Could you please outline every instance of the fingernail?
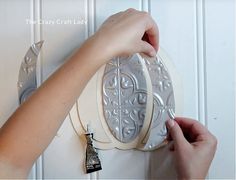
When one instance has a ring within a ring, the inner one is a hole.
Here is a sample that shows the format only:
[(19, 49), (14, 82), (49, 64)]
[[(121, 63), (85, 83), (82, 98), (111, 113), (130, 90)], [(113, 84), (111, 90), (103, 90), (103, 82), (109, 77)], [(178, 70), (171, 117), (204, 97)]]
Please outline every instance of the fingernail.
[(169, 128), (169, 129), (173, 127), (174, 125), (174, 120), (167, 120), (167, 128)]

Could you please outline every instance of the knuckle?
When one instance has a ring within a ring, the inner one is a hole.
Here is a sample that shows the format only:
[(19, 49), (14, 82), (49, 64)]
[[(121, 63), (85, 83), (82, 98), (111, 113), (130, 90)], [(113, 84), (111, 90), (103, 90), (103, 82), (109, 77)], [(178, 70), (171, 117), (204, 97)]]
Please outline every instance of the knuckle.
[(149, 16), (149, 13), (146, 11), (142, 11), (142, 14), (145, 16)]
[(129, 8), (125, 11), (130, 12), (132, 12), (136, 10), (133, 8)]
[(218, 143), (218, 142), (217, 138), (214, 136), (213, 137), (213, 142), (216, 147)]
[(209, 139), (209, 141), (210, 145), (214, 147), (215, 148), (216, 148), (218, 143), (217, 138), (213, 135), (211, 135)]
[(141, 12), (142, 16), (142, 17), (146, 18), (150, 18), (150, 14), (148, 12), (144, 11)]

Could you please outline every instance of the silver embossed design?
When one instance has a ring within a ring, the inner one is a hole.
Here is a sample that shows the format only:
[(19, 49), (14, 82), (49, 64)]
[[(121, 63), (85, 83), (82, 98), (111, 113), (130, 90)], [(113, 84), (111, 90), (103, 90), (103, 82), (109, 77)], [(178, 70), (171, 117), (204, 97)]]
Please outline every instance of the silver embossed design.
[(110, 61), (106, 66), (104, 75), (103, 80), (103, 101), (105, 118), (108, 125), (113, 135), (120, 141), (126, 143), (131, 141), (136, 138), (140, 131), (142, 127), (145, 116), (147, 96), (146, 89), (146, 83), (144, 75), (142, 69), (142, 67), (136, 56), (134, 56), (127, 58), (117, 58)]
[(18, 89), (19, 100), (19, 104), (22, 104), (27, 98), (33, 94), (33, 93), (37, 88), (36, 68), (37, 63), (37, 59), (40, 51), (42, 47), (44, 41), (41, 41), (31, 45), (26, 54), (23, 61), (22, 60), (21, 66), (19, 72), (17, 85)]
[[(152, 83), (154, 102), (154, 106), (152, 119), (153, 125), (151, 128), (155, 128), (156, 127), (167, 120), (168, 119), (174, 119), (174, 112), (175, 106), (174, 99), (173, 88), (170, 76), (169, 75), (166, 68), (158, 57), (156, 60), (151, 62), (146, 60), (145, 60), (149, 73)], [(163, 131), (162, 135), (166, 135), (166, 128), (164, 125), (163, 128), (162, 133)]]
[[(136, 54), (127, 58), (117, 58), (113, 59), (106, 65), (103, 80), (103, 108), (106, 121), (112, 133), (120, 142), (127, 143), (135, 139), (139, 134), (142, 128), (146, 113), (147, 93), (146, 80), (144, 74), (143, 69)], [(153, 110), (151, 131), (151, 135), (162, 136), (166, 136), (165, 121), (170, 118), (170, 114), (174, 111), (174, 102), (173, 89), (169, 74), (160, 60), (158, 59), (152, 62), (146, 61), (146, 65), (152, 82), (153, 94)], [(151, 145), (156, 146), (155, 141)]]
[(160, 56), (153, 61), (147, 61), (146, 59), (146, 64), (152, 83), (153, 94), (154, 104), (152, 119), (152, 123), (151, 126), (149, 130), (149, 136), (143, 149), (144, 150), (148, 150), (155, 149), (155, 147), (157, 147), (163, 142), (167, 135), (167, 131), (165, 123), (168, 119), (174, 119), (174, 114), (175, 106), (173, 90), (171, 79), (168, 72), (166, 68), (163, 64), (160, 58)]

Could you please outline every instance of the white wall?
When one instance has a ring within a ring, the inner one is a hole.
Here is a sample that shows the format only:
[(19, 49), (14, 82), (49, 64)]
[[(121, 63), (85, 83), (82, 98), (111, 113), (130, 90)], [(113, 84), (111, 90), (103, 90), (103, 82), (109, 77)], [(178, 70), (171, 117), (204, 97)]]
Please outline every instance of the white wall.
[[(16, 85), (20, 64), (28, 48), (31, 44), (40, 40), (45, 41), (38, 65), (38, 81), (44, 80), (62, 64), (70, 53), (82, 44), (84, 40), (94, 32), (110, 14), (132, 7), (138, 9), (149, 11), (159, 26), (160, 32), (160, 44), (168, 53), (183, 79), (184, 87), (184, 111), (183, 115), (198, 119), (210, 129), (218, 138), (218, 149), (209, 173), (209, 178), (235, 178), (235, 130), (234, 113), (235, 105), (234, 101), (235, 71), (235, 0), (110, 0), (24, 0), (20, 1), (14, 0), (0, 0), (0, 38), (1, 42), (0, 49), (0, 124), (1, 126), (17, 107), (17, 90)], [(125, 178), (142, 179), (164, 177), (173, 177), (174, 173), (171, 159), (166, 147), (150, 154), (137, 151), (131, 151), (125, 152), (117, 150), (107, 151), (99, 151), (102, 160), (103, 170), (90, 176), (83, 173), (84, 150), (72, 127), (68, 118), (67, 118), (55, 138), (34, 167), (30, 177), (55, 178), (81, 178), (86, 179), (95, 178), (99, 179), (106, 178)], [(26, 19), (38, 20), (77, 19), (86, 19), (88, 24), (76, 25), (32, 25), (26, 24)]]

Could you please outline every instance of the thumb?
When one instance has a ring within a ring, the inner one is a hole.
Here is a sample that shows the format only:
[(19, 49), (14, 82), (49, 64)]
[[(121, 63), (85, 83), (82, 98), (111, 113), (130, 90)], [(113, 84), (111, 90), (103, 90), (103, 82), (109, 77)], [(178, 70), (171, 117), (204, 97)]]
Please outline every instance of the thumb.
[(147, 42), (142, 40), (141, 42), (140, 51), (141, 52), (142, 52), (148, 55), (149, 56), (154, 57), (156, 55), (156, 51), (154, 47), (150, 44)]
[(176, 148), (182, 148), (189, 144), (187, 140), (186, 140), (182, 131), (180, 127), (176, 121), (174, 120), (168, 120), (166, 123), (167, 127), (172, 139), (173, 139), (175, 147)]

